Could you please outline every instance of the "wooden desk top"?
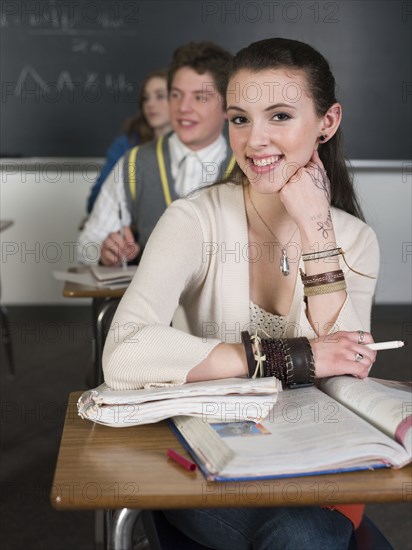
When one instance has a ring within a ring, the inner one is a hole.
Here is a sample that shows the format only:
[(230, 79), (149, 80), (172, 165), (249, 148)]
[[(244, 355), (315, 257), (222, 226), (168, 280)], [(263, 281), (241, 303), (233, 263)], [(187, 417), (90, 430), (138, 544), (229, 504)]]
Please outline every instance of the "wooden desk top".
[[(121, 298), (123, 295), (127, 287), (124, 287), (113, 289), (90, 286), (66, 281), (64, 286), (63, 293), (63, 297), (80, 298)], [(90, 271), (89, 267), (86, 266), (82, 267), (74, 267), (69, 270), (76, 273), (84, 273)]]
[(76, 404), (81, 392), (75, 392), (70, 395), (65, 424), (51, 494), (51, 503), (57, 509), (79, 509), (118, 508), (159, 509), (191, 507), (268, 506), (334, 505), (340, 503), (395, 502), (410, 501), (412, 492), (412, 465), (399, 470), (384, 470), (260, 481), (219, 483), (206, 481), (199, 471), (189, 472), (166, 457), (166, 450), (171, 447), (184, 455), (188, 456), (165, 422), (149, 425), (116, 429), (96, 424), (78, 417)]

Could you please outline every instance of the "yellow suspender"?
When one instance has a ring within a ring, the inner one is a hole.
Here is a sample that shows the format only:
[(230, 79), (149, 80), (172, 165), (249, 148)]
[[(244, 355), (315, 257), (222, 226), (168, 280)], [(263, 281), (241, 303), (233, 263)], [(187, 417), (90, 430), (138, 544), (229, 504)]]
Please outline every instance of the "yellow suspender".
[(224, 179), (226, 179), (228, 177), (232, 170), (235, 164), (235, 158), (233, 154), (230, 160), (229, 164), (226, 170), (224, 175)]
[(128, 164), (129, 186), (130, 191), (133, 202), (136, 197), (136, 167), (135, 160), (136, 162), (136, 157), (139, 147), (135, 146), (131, 151), (129, 157)]
[[(157, 142), (156, 151), (161, 181), (166, 205), (168, 206), (172, 203), (166, 170), (162, 146), (163, 144), (163, 137), (160, 137)], [(137, 146), (131, 150), (128, 163), (129, 185), (132, 200), (135, 200), (136, 196), (136, 157), (139, 147)], [(233, 155), (225, 172), (224, 179), (229, 175), (233, 168), (235, 163), (235, 158)]]
[(170, 192), (167, 176), (165, 165), (163, 152), (162, 148), (163, 142), (163, 136), (158, 139), (156, 150), (158, 164), (160, 173), (161, 181), (162, 186), (165, 200), (167, 207), (172, 203)]

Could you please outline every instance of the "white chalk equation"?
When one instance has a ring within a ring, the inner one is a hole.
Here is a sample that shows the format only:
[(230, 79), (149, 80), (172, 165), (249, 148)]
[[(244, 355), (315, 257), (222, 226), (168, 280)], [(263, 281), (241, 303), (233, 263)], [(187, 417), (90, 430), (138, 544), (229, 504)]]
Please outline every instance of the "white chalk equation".
[(137, 2), (107, 1), (88, 1), (66, 0), (62, 2), (50, 1), (18, 1), (13, 0), (0, 2), (0, 24), (2, 28), (24, 26), (40, 32), (49, 30), (65, 32), (74, 30), (79, 33), (94, 26), (93, 33), (99, 30), (110, 31), (118, 31), (130, 24), (134, 25), (139, 22), (139, 6)]
[(127, 102), (136, 103), (138, 84), (129, 80), (124, 73), (100, 72), (86, 70), (82, 73), (74, 75), (68, 70), (63, 69), (58, 72), (53, 80), (48, 80), (37, 70), (33, 66), (27, 65), (22, 68), (15, 82), (2, 82), (2, 104), (13, 98), (19, 98), (23, 102), (43, 101), (56, 102), (64, 96), (69, 102), (74, 100), (80, 93), (82, 100), (93, 103), (101, 99), (104, 93), (110, 93), (121, 102)]

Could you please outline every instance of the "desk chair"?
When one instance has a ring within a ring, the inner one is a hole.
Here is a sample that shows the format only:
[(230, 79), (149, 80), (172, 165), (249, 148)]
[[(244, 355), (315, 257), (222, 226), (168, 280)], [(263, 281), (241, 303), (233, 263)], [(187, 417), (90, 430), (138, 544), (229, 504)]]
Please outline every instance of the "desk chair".
[(93, 313), (94, 335), (95, 340), (93, 361), (94, 365), (94, 373), (92, 387), (99, 385), (103, 382), (102, 359), (103, 350), (106, 338), (109, 331), (115, 313), (120, 300), (117, 298), (94, 298), (92, 309)]
[[(161, 511), (143, 511), (128, 509), (119, 510), (117, 521), (115, 520), (112, 532), (110, 550), (130, 550), (134, 547), (132, 542), (134, 528), (140, 513), (147, 539), (148, 546), (141, 542), (140, 548), (150, 548), (150, 550), (210, 550), (210, 549), (190, 539), (168, 522), (166, 518)], [(349, 545), (348, 550), (393, 550), (392, 546), (371, 520), (365, 515), (361, 524), (353, 534)]]

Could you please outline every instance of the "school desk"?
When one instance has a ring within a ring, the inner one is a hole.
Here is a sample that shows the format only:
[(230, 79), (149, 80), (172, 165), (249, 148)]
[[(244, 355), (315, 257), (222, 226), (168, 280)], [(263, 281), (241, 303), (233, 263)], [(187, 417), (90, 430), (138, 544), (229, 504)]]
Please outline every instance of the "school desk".
[(79, 418), (76, 403), (82, 392), (70, 393), (65, 423), (51, 493), (51, 503), (57, 510), (118, 509), (127, 508), (142, 510), (168, 509), (194, 507), (293, 506), (315, 505), (330, 506), (340, 503), (376, 503), (407, 502), (412, 500), (412, 464), (399, 470), (387, 469), (326, 475), (243, 482), (207, 482), (199, 471), (189, 472), (166, 456), (167, 449), (172, 448), (187, 457), (189, 456), (165, 422), (118, 429), (97, 424)]

